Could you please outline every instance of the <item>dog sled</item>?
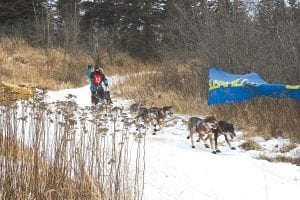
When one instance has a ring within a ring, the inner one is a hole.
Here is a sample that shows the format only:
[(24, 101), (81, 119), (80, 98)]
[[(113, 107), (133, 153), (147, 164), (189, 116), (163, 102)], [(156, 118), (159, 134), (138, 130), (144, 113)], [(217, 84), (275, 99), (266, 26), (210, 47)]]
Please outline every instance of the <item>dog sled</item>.
[(98, 107), (105, 107), (107, 110), (107, 108), (112, 106), (113, 103), (111, 97), (110, 91), (108, 87), (107, 87), (100, 89), (94, 92), (93, 96), (96, 100), (95, 105), (93, 106)]

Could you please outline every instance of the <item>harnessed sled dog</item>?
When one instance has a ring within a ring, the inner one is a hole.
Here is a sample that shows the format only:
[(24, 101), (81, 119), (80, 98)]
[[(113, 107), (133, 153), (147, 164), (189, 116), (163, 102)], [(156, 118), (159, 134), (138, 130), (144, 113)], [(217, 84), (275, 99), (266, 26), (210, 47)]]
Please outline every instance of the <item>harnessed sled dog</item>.
[(130, 104), (129, 110), (132, 117), (133, 118), (135, 118), (136, 117), (138, 113), (140, 108), (143, 107), (143, 103), (135, 103), (131, 105)]
[(222, 120), (221, 120), (216, 123), (214, 128), (212, 130), (214, 137), (215, 147), (215, 151), (212, 152), (214, 153), (218, 153), (222, 152), (218, 149), (218, 138), (220, 135), (224, 135), (226, 143), (227, 143), (229, 147), (233, 150), (237, 149), (236, 148), (231, 146), (230, 140), (233, 140), (236, 135), (235, 132), (233, 124), (227, 122)]
[[(154, 130), (153, 135), (156, 135), (156, 132), (163, 129), (163, 126), (166, 119), (169, 115), (170, 117), (174, 114), (173, 113), (171, 110), (172, 106), (165, 106), (161, 108), (157, 107), (152, 107), (148, 109), (149, 108), (144, 107), (140, 107), (135, 118), (135, 123), (137, 124), (142, 119), (147, 126), (148, 127), (151, 123), (154, 127)], [(159, 129), (156, 128), (158, 125)]]
[[(203, 119), (196, 117), (191, 117), (188, 122), (188, 126), (190, 133), (191, 134), (187, 136), (187, 139), (191, 139), (192, 147), (193, 148), (195, 148), (193, 139), (193, 135), (194, 133), (198, 133), (199, 137), (197, 141), (198, 142), (202, 141), (207, 149), (209, 146), (207, 143), (208, 138), (210, 142), (210, 146), (212, 150), (212, 153), (216, 154), (221, 152), (218, 148), (218, 138), (220, 135), (224, 135), (226, 143), (227, 143), (229, 147), (233, 150), (237, 149), (236, 148), (231, 146), (230, 140), (232, 140), (236, 135), (235, 133), (233, 124), (227, 122), (222, 120), (218, 121), (216, 121), (215, 117), (211, 116), (210, 116)], [(213, 144), (212, 135), (214, 138), (214, 142)]]
[[(161, 108), (157, 107), (152, 107), (150, 108), (150, 112), (154, 113), (155, 117), (154, 122), (155, 122), (154, 127), (154, 133), (156, 133), (156, 131), (162, 130), (165, 124), (167, 117), (172, 117), (173, 115), (173, 111), (172, 113), (171, 108), (174, 106), (165, 106)], [(158, 129), (156, 129), (156, 127), (158, 124)]]
[(188, 120), (188, 124), (189, 134), (187, 137), (187, 139), (191, 139), (192, 148), (195, 148), (193, 137), (194, 134), (198, 133), (198, 138), (197, 142), (200, 142), (200, 140), (203, 142), (206, 148), (209, 148), (209, 145), (207, 143), (207, 139), (209, 139), (211, 148), (214, 149), (213, 147), (212, 134), (213, 125), (216, 123), (216, 118), (213, 116), (208, 116), (204, 119), (196, 117), (192, 117)]
[(123, 108), (116, 106), (117, 107), (113, 107), (110, 112), (111, 115), (114, 120), (117, 120), (122, 116), (124, 108)]

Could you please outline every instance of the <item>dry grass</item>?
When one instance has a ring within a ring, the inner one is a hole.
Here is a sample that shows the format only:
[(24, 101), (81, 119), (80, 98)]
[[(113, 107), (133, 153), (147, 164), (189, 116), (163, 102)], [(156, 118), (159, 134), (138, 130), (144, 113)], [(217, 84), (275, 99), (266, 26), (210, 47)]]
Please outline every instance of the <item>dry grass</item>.
[(103, 55), (103, 62), (105, 67), (106, 65), (105, 71), (107, 74), (112, 75), (116, 74), (119, 75), (127, 75), (150, 71), (156, 71), (158, 66), (154, 64), (150, 63), (143, 62), (142, 60), (135, 59), (131, 57), (128, 54), (120, 52), (116, 55), (116, 57), (112, 63), (109, 62), (107, 58), (108, 56)]
[[(162, 72), (144, 72), (146, 73), (135, 74), (127, 78), (122, 82), (114, 86), (113, 90), (117, 94), (121, 96), (133, 99), (138, 102), (145, 102), (146, 106), (163, 106), (170, 105), (174, 106), (174, 110), (180, 113), (184, 113), (204, 115), (208, 115), (210, 112), (210, 107), (206, 106), (202, 99), (197, 96), (193, 94), (181, 93), (176, 90), (176, 86), (167, 86)], [(185, 86), (183, 87), (189, 88), (189, 86)]]
[(265, 155), (261, 155), (257, 157), (259, 158), (257, 159), (266, 160), (270, 162), (285, 162), (294, 164), (298, 166), (300, 166), (300, 155), (292, 157), (282, 156), (277, 156), (273, 157)]
[[(92, 57), (83, 52), (74, 55), (67, 53), (62, 49), (58, 48), (54, 49), (41, 49), (30, 46), (24, 39), (14, 38), (0, 37), (0, 80), (5, 82), (19, 85), (20, 84), (57, 90), (60, 89), (78, 86), (85, 84), (87, 79), (84, 74), (87, 64), (94, 64), (94, 61)], [(157, 65), (143, 62), (140, 60), (134, 59), (124, 53), (118, 53), (112, 63), (109, 62), (107, 53), (102, 53), (102, 62), (105, 67), (105, 73), (108, 75), (115, 75), (113, 74), (124, 75), (141, 72), (157, 70)]]
[(27, 100), (35, 95), (35, 88), (30, 87), (22, 85), (22, 86), (11, 84), (6, 83), (2, 82), (4, 83), (0, 83), (0, 105), (8, 105), (16, 101), (21, 99), (23, 100)]
[(280, 152), (282, 153), (286, 153), (296, 148), (297, 146), (297, 145), (293, 143), (290, 143), (280, 148)]
[(74, 55), (68, 54), (61, 49), (51, 49), (45, 50), (32, 47), (22, 39), (1, 37), (0, 40), (0, 80), (10, 83), (19, 84), (24, 84), (52, 89), (58, 89), (77, 86), (82, 84), (84, 80), (83, 76), (86, 63), (91, 63), (92, 59), (87, 55), (83, 53), (79, 55)]
[[(56, 168), (54, 173), (53, 168), (49, 162), (45, 162), (45, 160), (37, 157), (37, 151), (33, 148), (27, 146), (23, 143), (18, 142), (16, 138), (1, 134), (0, 135), (0, 159), (2, 163), (0, 166), (2, 167), (1, 172), (4, 178), (0, 181), (0, 185), (4, 187), (1, 191), (4, 199), (8, 199), (14, 197), (17, 199), (29, 199), (36, 195), (32, 189), (33, 186), (26, 185), (34, 182), (45, 185), (49, 179), (49, 175), (53, 176), (60, 177), (65, 176), (63, 170)], [(64, 196), (68, 193), (73, 193), (69, 189), (65, 190), (65, 193), (60, 191), (56, 189), (50, 189), (43, 194), (39, 194), (39, 198), (50, 195), (47, 193), (55, 191), (57, 194), (53, 195), (53, 197), (57, 196)], [(76, 188), (76, 182), (69, 178), (66, 178), (60, 182), (61, 186), (74, 189)], [(19, 191), (13, 195), (12, 191), (14, 190)], [(34, 179), (36, 173), (38, 173), (37, 178), (38, 179)], [(17, 185), (11, 185), (11, 182), (15, 182)], [(39, 172), (35, 170), (37, 168)]]
[(279, 137), (288, 138), (296, 142), (300, 142), (300, 135), (298, 134), (300, 130), (299, 124), (300, 122), (300, 118), (298, 114), (297, 105), (295, 101), (288, 99), (277, 99), (264, 97), (260, 97), (254, 99), (250, 101), (240, 103), (224, 105), (218, 105), (214, 108), (221, 118), (226, 119), (230, 119), (241, 126), (247, 129), (253, 128), (248, 132), (254, 132), (252, 136), (258, 133), (260, 133), (265, 139), (269, 139), (273, 137)]
[(267, 139), (274, 137), (279, 137), (288, 138), (296, 142), (300, 142), (300, 135), (298, 134), (300, 130), (300, 125), (299, 105), (294, 101), (290, 99), (279, 99), (264, 97), (256, 98), (252, 100), (239, 103), (226, 104), (211, 106), (207, 106), (208, 73), (207, 69), (201, 69), (201, 61), (197, 60), (193, 60), (189, 63), (184, 64), (180, 64), (167, 63), (156, 68), (161, 69), (155, 73), (150, 72), (136, 76), (132, 76), (116, 87), (120, 95), (134, 99), (139, 102), (145, 102), (149, 106), (173, 105), (176, 112), (203, 116), (204, 115), (213, 115), (220, 119), (234, 123), (236, 128), (245, 130), (252, 136), (260, 135)]
[(261, 150), (262, 148), (256, 141), (249, 139), (248, 138), (245, 142), (238, 146), (241, 147), (239, 148), (246, 150), (246, 151), (253, 150)]

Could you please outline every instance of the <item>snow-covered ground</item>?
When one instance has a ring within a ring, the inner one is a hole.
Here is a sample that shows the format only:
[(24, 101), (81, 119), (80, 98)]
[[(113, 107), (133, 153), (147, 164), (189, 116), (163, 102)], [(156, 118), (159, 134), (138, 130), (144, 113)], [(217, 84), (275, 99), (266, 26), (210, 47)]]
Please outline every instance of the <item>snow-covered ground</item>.
[[(239, 136), (233, 144), (238, 150), (230, 150), (229, 146), (223, 145), (220, 146), (221, 153), (216, 155), (211, 153), (210, 149), (205, 148), (202, 143), (196, 143), (196, 148), (192, 150), (190, 142), (186, 137), (188, 133), (186, 125), (182, 123), (182, 119), (186, 119), (190, 116), (184, 116), (176, 113), (176, 119), (168, 124), (170, 125), (156, 135), (149, 130), (146, 136), (146, 147), (144, 199), (147, 200), (247, 200), (280, 200), (284, 199), (293, 200), (298, 200), (300, 197), (300, 167), (287, 163), (272, 163), (262, 160), (257, 160), (253, 156), (258, 153), (253, 151), (247, 152), (237, 147), (241, 142)], [(90, 96), (89, 85), (80, 88), (64, 90), (56, 92), (50, 91), (47, 95), (48, 101), (64, 100), (65, 95), (72, 94), (77, 96), (76, 101), (80, 107), (90, 106)], [(284, 144), (287, 140), (275, 140), (269, 141), (259, 140), (260, 143), (265, 146), (267, 150)], [(132, 101), (112, 97), (114, 106), (123, 106), (127, 110)], [(118, 77), (111, 77), (112, 82), (118, 81)], [(238, 136), (242, 135), (242, 132), (238, 132)]]

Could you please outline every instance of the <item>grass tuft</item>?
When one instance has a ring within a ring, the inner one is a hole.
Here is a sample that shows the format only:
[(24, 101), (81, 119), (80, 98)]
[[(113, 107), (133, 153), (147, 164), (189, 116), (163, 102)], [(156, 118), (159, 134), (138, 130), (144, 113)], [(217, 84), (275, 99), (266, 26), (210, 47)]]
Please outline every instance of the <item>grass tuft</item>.
[(246, 151), (253, 150), (261, 150), (262, 148), (256, 141), (249, 139), (247, 140), (243, 143), (240, 145), (239, 146), (240, 148), (246, 150)]
[(300, 166), (300, 155), (292, 157), (284, 156), (277, 156), (273, 157), (265, 155), (260, 155), (258, 158), (258, 159), (270, 161), (268, 162), (283, 162), (295, 164), (295, 165)]

